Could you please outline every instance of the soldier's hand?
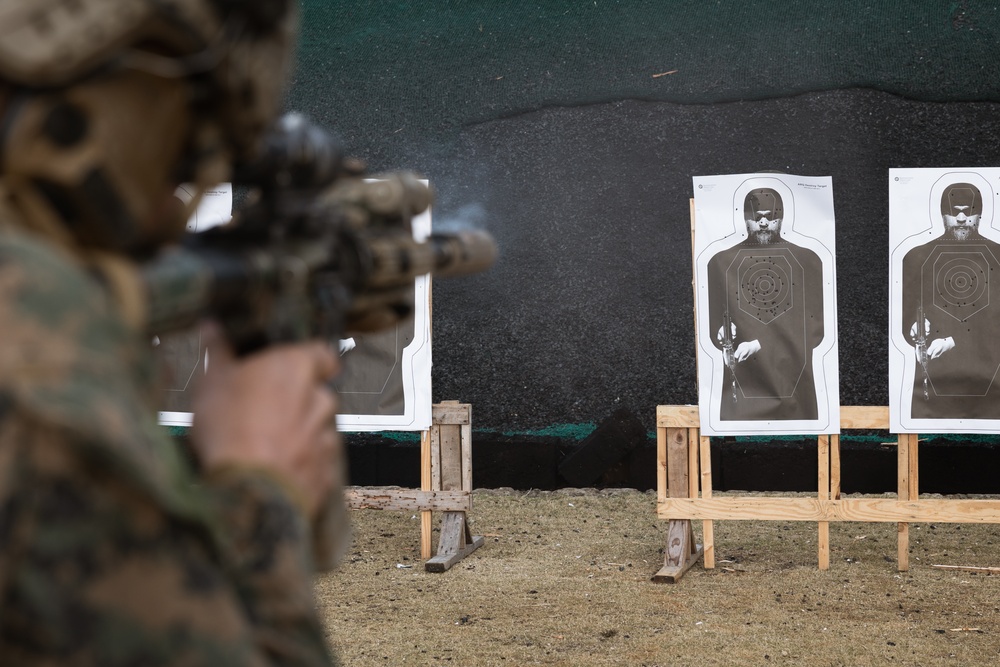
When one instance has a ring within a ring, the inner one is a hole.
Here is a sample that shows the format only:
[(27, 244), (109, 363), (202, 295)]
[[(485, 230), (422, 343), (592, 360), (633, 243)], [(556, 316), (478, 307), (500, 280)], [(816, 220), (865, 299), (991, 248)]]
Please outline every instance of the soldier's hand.
[(316, 342), (275, 346), (238, 360), (216, 325), (208, 325), (202, 329), (208, 352), (208, 368), (194, 400), (195, 417), (192, 433), (193, 445), (206, 470), (242, 466), (266, 469), (283, 478), (298, 491), (307, 511), (312, 515), (332, 485), (341, 445), (335, 422), (337, 399), (327, 384), (339, 371), (339, 359), (327, 344)]

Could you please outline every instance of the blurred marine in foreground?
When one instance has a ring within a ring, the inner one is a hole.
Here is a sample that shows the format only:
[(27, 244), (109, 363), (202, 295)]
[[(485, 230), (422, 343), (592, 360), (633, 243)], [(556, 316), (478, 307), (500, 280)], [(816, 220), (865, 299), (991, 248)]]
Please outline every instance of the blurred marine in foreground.
[[(323, 665), (333, 663), (313, 603), (313, 571), (332, 564), (348, 539), (338, 482), (343, 474), (334, 395), (328, 388), (339, 364), (328, 342), (348, 331), (378, 329), (408, 315), (405, 296), (418, 272), (464, 273), (492, 263), (492, 242), (474, 234), (412, 242), (408, 219), (429, 205), (429, 193), (413, 176), (395, 175), (368, 184), (325, 134), (296, 116), (276, 121), (294, 43), (297, 9), (290, 0), (0, 0), (0, 662), (13, 665)], [(203, 319), (210, 364), (196, 398), (191, 443), (198, 463), (194, 470), (156, 422), (157, 380), (149, 343), (152, 334), (188, 328)], [(252, 188), (251, 203), (233, 224), (212, 233), (182, 239), (185, 221), (199, 198), (184, 207), (172, 195), (179, 182), (192, 183), (200, 191), (229, 179)]]

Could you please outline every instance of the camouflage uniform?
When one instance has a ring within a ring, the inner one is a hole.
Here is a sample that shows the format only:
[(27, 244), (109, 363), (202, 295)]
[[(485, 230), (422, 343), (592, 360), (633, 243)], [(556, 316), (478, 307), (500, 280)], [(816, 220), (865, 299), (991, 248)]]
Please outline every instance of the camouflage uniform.
[(282, 482), (256, 470), (234, 469), (198, 479), (154, 417), (155, 370), (146, 338), (128, 326), (100, 281), (63, 251), (16, 229), (0, 227), (0, 460), (0, 662), (4, 665), (326, 665), (332, 663), (314, 607), (307, 523)]

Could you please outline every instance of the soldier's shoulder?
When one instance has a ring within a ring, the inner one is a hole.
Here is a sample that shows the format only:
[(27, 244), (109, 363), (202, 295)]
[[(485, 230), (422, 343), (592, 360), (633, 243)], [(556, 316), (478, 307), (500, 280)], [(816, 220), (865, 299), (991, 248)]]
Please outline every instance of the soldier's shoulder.
[(72, 313), (74, 318), (86, 317), (100, 319), (109, 316), (109, 300), (97, 282), (68, 254), (36, 237), (15, 231), (0, 231), (0, 306), (5, 312), (5, 321), (9, 323), (22, 319), (36, 320), (39, 324), (54, 327), (67, 324), (64, 319)]
[(67, 254), (28, 234), (3, 230), (0, 234), (0, 322), (0, 390), (15, 400), (21, 409), (34, 413), (48, 422), (79, 427), (85, 424), (97, 428), (96, 407), (104, 402), (118, 406), (116, 413), (135, 400), (136, 388), (131, 369), (138, 360), (137, 339), (117, 314), (110, 298), (97, 280)]

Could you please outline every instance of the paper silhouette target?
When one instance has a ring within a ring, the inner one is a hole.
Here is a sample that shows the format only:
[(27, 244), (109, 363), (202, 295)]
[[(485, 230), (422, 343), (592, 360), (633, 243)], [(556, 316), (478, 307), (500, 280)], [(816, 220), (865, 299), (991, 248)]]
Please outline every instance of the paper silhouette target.
[(1000, 330), (1000, 238), (994, 224), (1000, 169), (890, 169), (889, 189), (890, 237), (890, 421), (893, 432), (921, 432), (994, 433), (1000, 431), (1000, 347), (995, 344)]
[(832, 184), (830, 179), (768, 174), (695, 177), (695, 263), (697, 282), (699, 401), (703, 435), (736, 435), (760, 433), (839, 433), (839, 401), (837, 359)]

